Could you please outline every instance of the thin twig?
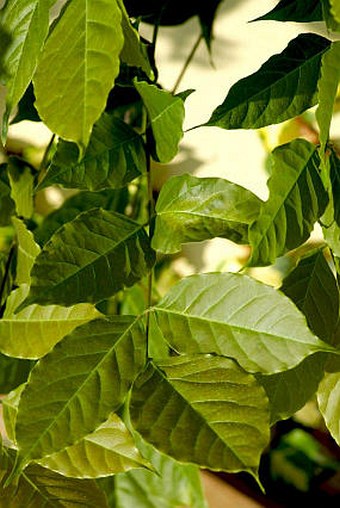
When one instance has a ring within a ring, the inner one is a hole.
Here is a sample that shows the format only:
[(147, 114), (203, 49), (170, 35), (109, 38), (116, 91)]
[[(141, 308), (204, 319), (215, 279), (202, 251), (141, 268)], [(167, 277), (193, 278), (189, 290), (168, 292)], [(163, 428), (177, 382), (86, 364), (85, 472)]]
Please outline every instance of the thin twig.
[(38, 177), (38, 183), (40, 184), (41, 182), (44, 178), (46, 174), (47, 170), (47, 163), (50, 151), (53, 145), (56, 136), (57, 135), (53, 134), (46, 148), (42, 159), (38, 169), (39, 174)]
[(200, 33), (190, 53), (187, 58), (181, 71), (176, 81), (172, 90), (172, 93), (175, 94), (187, 70), (191, 62), (194, 57), (197, 50), (200, 44), (203, 39), (203, 37), (202, 33)]

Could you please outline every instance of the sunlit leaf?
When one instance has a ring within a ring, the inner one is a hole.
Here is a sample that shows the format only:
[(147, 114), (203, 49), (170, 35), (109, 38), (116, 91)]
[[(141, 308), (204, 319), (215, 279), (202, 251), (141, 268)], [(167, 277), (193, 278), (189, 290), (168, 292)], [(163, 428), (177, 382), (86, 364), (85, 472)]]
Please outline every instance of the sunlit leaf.
[(170, 162), (178, 152), (178, 145), (183, 136), (182, 126), (185, 113), (183, 101), (180, 97), (174, 96), (169, 92), (158, 88), (154, 85), (149, 84), (145, 82), (135, 80), (134, 84), (143, 101), (148, 113), (155, 144), (153, 148), (153, 157), (160, 162), (165, 163)]
[(17, 253), (16, 282), (17, 285), (26, 284), (30, 284), (30, 272), (36, 258), (40, 251), (39, 247), (34, 240), (33, 233), (27, 229), (23, 221), (15, 217), (13, 217), (12, 221), (16, 232), (18, 245)]
[(121, 419), (113, 413), (106, 422), (101, 425), (92, 433), (86, 436), (75, 444), (59, 452), (53, 454), (38, 461), (39, 464), (64, 475), (68, 477), (85, 478), (97, 478), (125, 472), (137, 468), (143, 468), (147, 467), (147, 463), (138, 450), (131, 434), (126, 427)]
[(19, 450), (19, 469), (25, 466), (30, 459), (39, 459), (72, 445), (93, 431), (108, 418), (110, 413), (117, 410), (123, 403), (134, 379), (143, 367), (145, 360), (145, 340), (141, 322), (127, 316), (115, 316), (111, 318), (94, 320), (76, 329), (57, 344), (52, 351), (42, 358), (33, 368), (28, 382), (21, 396), (16, 423), (16, 437)]
[(34, 178), (31, 171), (25, 163), (19, 159), (11, 157), (8, 164), (8, 172), (11, 189), (11, 197), (15, 204), (17, 215), (26, 218), (31, 218), (33, 214), (33, 186)]
[(332, 348), (315, 337), (308, 328), (304, 317), (289, 299), (274, 289), (244, 275), (228, 273), (197, 274), (184, 279), (172, 288), (164, 298), (153, 309), (160, 327), (165, 337), (173, 348), (181, 353), (216, 353), (234, 358), (245, 369), (250, 372), (274, 373), (292, 368), (308, 356), (318, 351), (332, 351)]
[(5, 425), (7, 437), (11, 440), (14, 445), (16, 441), (15, 438), (15, 429), (17, 413), (19, 403), (22, 392), (25, 386), (24, 382), (8, 393), (2, 400), (3, 418)]
[(273, 56), (256, 72), (233, 85), (224, 101), (213, 113), (205, 126), (215, 126), (227, 129), (253, 129), (272, 124), (276, 124), (300, 114), (307, 109), (316, 104), (317, 98), (317, 86), (322, 56), (332, 42), (318, 35), (309, 33), (300, 35), (291, 41), (285, 50), (281, 53)]
[(144, 173), (146, 169), (145, 153), (141, 136), (134, 131), (130, 126), (111, 115), (104, 113), (98, 122), (94, 125), (89, 144), (85, 150), (83, 158), (79, 160), (77, 144), (60, 140), (46, 176), (39, 186), (39, 190), (56, 183), (68, 188), (76, 188), (94, 190), (123, 187), (130, 181)]
[(316, 147), (303, 139), (295, 139), (290, 143), (277, 147), (272, 154), (272, 175), (268, 182), (269, 198), (262, 206), (258, 219), (251, 226), (249, 232), (249, 239), (253, 250), (250, 264), (254, 266), (274, 263), (276, 258), (288, 250), (295, 248), (307, 240), (318, 218), (324, 213), (328, 200), (328, 196), (323, 184), (318, 170), (320, 161)]
[(338, 371), (333, 373), (327, 373), (321, 382), (317, 394), (319, 408), (322, 414), (328, 429), (335, 441), (340, 445), (340, 375)]
[(0, 321), (0, 351), (10, 356), (21, 358), (28, 358), (35, 359), (44, 356), (58, 342), (77, 327), (93, 319), (100, 317), (101, 315), (92, 304), (81, 303), (68, 307), (63, 307), (55, 305), (49, 305), (45, 306), (33, 305), (29, 306), (17, 313), (15, 313), (18, 306), (22, 303), (29, 293), (29, 285), (23, 285), (11, 294), (8, 299), (5, 312), (3, 317)]
[(340, 23), (340, 5), (338, 1), (339, 0), (329, 0), (330, 2), (330, 4), (331, 12), (335, 20), (339, 23)]
[(276, 6), (271, 11), (253, 21), (266, 20), (286, 21), (303, 22), (303, 23), (317, 21), (322, 21), (322, 6), (320, 0), (280, 0)]
[(69, 305), (80, 302), (88, 302), (95, 303), (111, 296), (126, 286), (131, 286), (146, 274), (153, 264), (155, 256), (149, 245), (149, 239), (141, 225), (122, 215), (100, 209), (94, 209), (83, 213), (57, 230), (51, 238), (44, 246), (35, 263), (31, 273), (32, 283), (29, 296), (24, 304), (38, 303), (45, 305), (52, 303), (64, 305)]
[(116, 0), (102, 0), (95, 2), (88, 0), (72, 0), (63, 11), (45, 45), (34, 79), (34, 88), (36, 96), (36, 105), (39, 115), (49, 128), (63, 138), (78, 144), (81, 154), (88, 143), (93, 124), (99, 118), (105, 107), (108, 94), (119, 71), (119, 55), (123, 45), (123, 35), (121, 25), (121, 13)]
[[(248, 239), (248, 227), (256, 218), (259, 212), (261, 200), (250, 191), (229, 181), (217, 178), (199, 178), (189, 175), (183, 175), (170, 178), (162, 188), (156, 206), (156, 223), (152, 244), (155, 249), (167, 254), (179, 251), (183, 242), (201, 241), (218, 236), (227, 238), (238, 243), (246, 243)], [(165, 235), (166, 230), (169, 234)]]
[[(143, 438), (164, 452), (181, 461), (195, 463), (201, 466), (217, 470), (236, 471), (245, 470), (256, 476), (261, 453), (268, 442), (269, 432), (267, 399), (263, 390), (253, 377), (244, 371), (232, 360), (218, 356), (198, 355), (172, 358), (149, 365), (148, 369), (137, 379), (132, 392), (130, 409), (132, 422), (137, 431), (142, 434)], [(246, 447), (244, 439), (246, 433)]]
[(7, 89), (6, 102), (6, 110), (3, 121), (2, 130), (2, 138), (6, 139), (8, 121), (12, 111), (23, 95), (32, 77), (36, 67), (39, 55), (48, 32), (49, 18), (49, 10), (52, 3), (45, 0), (7, 0), (0, 13), (0, 27), (11, 36), (11, 42), (4, 56), (4, 64), (10, 77), (6, 80)]

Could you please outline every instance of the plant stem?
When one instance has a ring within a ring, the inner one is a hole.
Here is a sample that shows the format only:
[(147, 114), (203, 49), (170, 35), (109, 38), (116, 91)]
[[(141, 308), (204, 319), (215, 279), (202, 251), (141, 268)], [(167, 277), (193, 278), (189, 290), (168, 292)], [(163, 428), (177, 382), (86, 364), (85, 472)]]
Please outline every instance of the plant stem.
[[(147, 180), (148, 204), (148, 214), (149, 230), (150, 242), (153, 234), (153, 226), (152, 222), (154, 217), (155, 209), (155, 205), (153, 196), (153, 192), (151, 170), (151, 157), (149, 149), (148, 135), (147, 133), (146, 152), (146, 158)], [(147, 305), (148, 311), (152, 304), (153, 280), (153, 269), (151, 269), (148, 277), (147, 294)], [(147, 357), (148, 359), (149, 343), (150, 316), (150, 312), (147, 312), (146, 317), (146, 349)]]
[(203, 38), (202, 32), (201, 34), (200, 32), (199, 36), (194, 44), (192, 49), (186, 60), (182, 69), (176, 81), (172, 90), (172, 93), (175, 94), (187, 70), (191, 62), (194, 57), (197, 50)]

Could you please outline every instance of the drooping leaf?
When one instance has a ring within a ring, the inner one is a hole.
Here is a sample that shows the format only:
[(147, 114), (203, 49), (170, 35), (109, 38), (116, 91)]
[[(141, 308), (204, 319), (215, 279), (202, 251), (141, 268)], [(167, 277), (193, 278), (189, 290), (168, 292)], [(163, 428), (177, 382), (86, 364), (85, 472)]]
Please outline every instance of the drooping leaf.
[(336, 0), (329, 0), (330, 2), (330, 6), (331, 12), (336, 22), (340, 23), (340, 5), (338, 1)]
[(81, 303), (68, 307), (63, 307), (55, 305), (49, 305), (45, 306), (33, 305), (29, 306), (17, 313), (15, 311), (28, 295), (29, 291), (29, 285), (24, 285), (12, 292), (8, 299), (4, 315), (0, 322), (0, 351), (7, 355), (19, 358), (25, 358), (36, 359), (43, 356), (52, 349), (55, 344), (77, 327), (93, 319), (101, 317), (101, 315), (92, 304)]
[(318, 84), (318, 91), (319, 103), (316, 112), (316, 118), (319, 126), (320, 132), (321, 154), (325, 151), (332, 119), (333, 107), (337, 92), (340, 76), (340, 42), (333, 42), (329, 50), (322, 56), (321, 75)]
[(183, 356), (161, 361), (156, 365), (150, 364), (147, 370), (137, 379), (132, 392), (130, 409), (132, 422), (137, 431), (147, 440), (162, 451), (183, 462), (190, 462), (216, 470), (223, 470), (233, 472), (244, 470), (256, 476), (260, 455), (269, 439), (269, 431), (267, 399), (263, 390), (253, 377), (244, 371), (232, 360), (221, 357), (205, 355)]
[(174, 96), (169, 92), (160, 89), (155, 86), (142, 81), (135, 80), (134, 84), (143, 101), (148, 113), (155, 144), (153, 148), (153, 156), (158, 162), (165, 163), (170, 162), (178, 152), (178, 145), (183, 136), (182, 126), (185, 113), (183, 101), (180, 97)]
[(39, 464), (65, 476), (76, 478), (96, 478), (108, 476), (115, 474), (126, 472), (132, 469), (147, 467), (147, 462), (141, 455), (136, 446), (133, 438), (121, 419), (113, 413), (110, 418), (94, 431), (75, 444), (59, 452), (53, 454), (38, 461)]
[(15, 204), (17, 215), (26, 218), (31, 218), (33, 214), (33, 188), (34, 178), (31, 171), (25, 163), (19, 159), (11, 157), (8, 163), (8, 172), (11, 189), (11, 197)]
[(30, 465), (20, 477), (17, 486), (13, 484), (5, 488), (2, 486), (15, 461), (14, 450), (5, 449), (2, 454), (0, 464), (0, 477), (4, 475), (3, 481), (0, 485), (0, 508), (35, 508), (109, 508), (104, 494), (97, 485), (94, 480), (82, 480), (67, 478), (54, 472), (44, 468), (36, 464)]
[(322, 21), (322, 6), (320, 0), (280, 0), (276, 6), (271, 11), (253, 21), (265, 20), (288, 21), (300, 22), (304, 23), (309, 22)]
[(305, 318), (288, 298), (274, 289), (244, 275), (229, 273), (208, 273), (191, 276), (176, 284), (160, 302), (152, 310), (165, 337), (173, 348), (181, 353), (215, 353), (233, 358), (247, 371), (271, 374), (292, 368), (308, 356), (318, 351), (332, 351), (332, 348), (315, 337), (307, 327)]
[(132, 285), (146, 274), (153, 264), (155, 256), (149, 245), (149, 239), (141, 225), (122, 215), (100, 209), (93, 209), (81, 214), (72, 221), (59, 228), (45, 245), (36, 260), (31, 273), (32, 283), (29, 296), (23, 304), (39, 303), (43, 305), (54, 303), (68, 306), (80, 302), (96, 303), (111, 296), (124, 287)]
[(141, 321), (129, 316), (115, 316), (92, 321), (79, 327), (57, 344), (52, 351), (45, 356), (35, 365), (21, 397), (16, 421), (16, 438), (19, 450), (18, 469), (25, 467), (30, 459), (39, 459), (72, 445), (93, 431), (108, 418), (109, 414), (117, 410), (123, 403), (134, 379), (143, 368), (146, 356), (144, 335)]
[(292, 249), (298, 246), (308, 239), (315, 223), (325, 210), (328, 200), (328, 195), (324, 187), (318, 170), (320, 161), (316, 146), (303, 139), (296, 139), (289, 143), (278, 147), (272, 152), (272, 175), (268, 182), (269, 198), (262, 206), (258, 219), (250, 226), (249, 239), (253, 250), (250, 264), (254, 266), (272, 264), (278, 256), (282, 255), (287, 250)]
[(138, 445), (144, 455), (153, 465), (155, 472), (145, 470), (133, 470), (123, 475), (118, 475), (99, 483), (107, 494), (111, 508), (125, 508), (131, 506), (136, 506), (146, 508), (177, 508), (181, 506), (200, 508), (207, 508), (200, 479), (200, 474), (197, 466), (190, 464), (182, 464), (164, 454), (159, 453), (156, 449), (139, 439)]
[(201, 241), (218, 236), (227, 238), (238, 243), (247, 243), (248, 237), (248, 227), (256, 218), (259, 212), (261, 200), (250, 191), (234, 183), (218, 178), (199, 178), (189, 175), (182, 175), (169, 179), (162, 188), (156, 206), (156, 222), (152, 245), (155, 249), (168, 254), (180, 250), (182, 243), (193, 241)]
[(34, 240), (33, 233), (27, 229), (23, 221), (13, 216), (12, 220), (16, 233), (18, 245), (17, 251), (16, 282), (17, 285), (26, 284), (30, 284), (30, 272), (36, 258), (40, 251), (39, 247)]
[(9, 75), (6, 81), (7, 88), (6, 103), (6, 111), (3, 119), (2, 130), (2, 140), (6, 138), (8, 122), (11, 112), (23, 95), (31, 80), (36, 67), (39, 55), (48, 32), (49, 18), (49, 10), (52, 3), (45, 0), (7, 0), (0, 14), (0, 27), (11, 36), (11, 42), (5, 54), (4, 61), (5, 66)]
[(339, 318), (339, 287), (338, 282), (334, 274), (335, 270), (333, 264), (333, 271), (331, 265), (331, 259), (326, 259), (325, 255), (329, 255), (328, 251), (319, 250), (318, 252), (302, 259), (298, 265), (284, 280), (281, 289), (297, 306), (303, 313), (306, 316), (308, 324), (312, 331), (323, 340), (329, 343), (333, 344), (333, 335), (337, 326)]
[(41, 189), (51, 185), (58, 184), (68, 188), (88, 189), (92, 191), (107, 188), (118, 188), (122, 187), (146, 171), (145, 153), (141, 136), (134, 131), (131, 127), (114, 116), (104, 113), (94, 126), (89, 143), (84, 153), (83, 158), (79, 160), (77, 144), (60, 140), (46, 176), (38, 188)]
[(30, 371), (33, 365), (33, 362), (27, 360), (23, 360), (6, 356), (0, 353), (0, 386), (1, 394), (6, 394), (17, 387), (19, 385), (26, 381)]
[(88, 143), (93, 124), (97, 121), (104, 109), (109, 92), (119, 71), (119, 57), (123, 44), (123, 36), (121, 24), (121, 11), (116, 0), (102, 0), (95, 2), (88, 0), (72, 0), (63, 11), (46, 43), (33, 81), (36, 98), (36, 105), (39, 115), (49, 128), (64, 139), (78, 143), (81, 155)]
[(340, 445), (340, 375), (338, 371), (333, 373), (326, 373), (320, 384), (317, 394), (319, 408), (322, 414), (328, 429), (335, 441)]
[(66, 200), (60, 208), (50, 213), (34, 231), (34, 236), (39, 245), (44, 245), (50, 239), (54, 232), (66, 223), (76, 218), (82, 212), (95, 208), (101, 208), (118, 212), (123, 213), (128, 202), (128, 194), (127, 189), (107, 189), (98, 192), (86, 191), (80, 192)]
[(291, 41), (283, 52), (273, 56), (256, 72), (233, 85), (223, 103), (215, 109), (211, 117), (205, 125), (220, 127), (226, 129), (253, 129), (272, 124), (276, 124), (300, 114), (307, 109), (315, 105), (317, 100), (317, 86), (320, 70), (322, 56), (329, 47), (332, 42), (318, 35), (309, 33), (300, 35)]

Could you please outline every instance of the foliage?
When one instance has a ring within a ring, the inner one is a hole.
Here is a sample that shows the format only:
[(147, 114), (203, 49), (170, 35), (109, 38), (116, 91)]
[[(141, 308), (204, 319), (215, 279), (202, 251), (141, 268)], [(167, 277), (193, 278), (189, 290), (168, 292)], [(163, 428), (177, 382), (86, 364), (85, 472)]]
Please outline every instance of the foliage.
[[(180, 505), (206, 507), (199, 481), (199, 468), (231, 472), (247, 471), (261, 483), (258, 472), (262, 453), (268, 445), (271, 425), (294, 414), (315, 394), (330, 433), (340, 445), (339, 356), (340, 155), (329, 134), (340, 75), (339, 42), (332, 42), (332, 32), (340, 28), (340, 16), (337, 1), (282, 0), (259, 20), (306, 22), (325, 20), (330, 38), (309, 32), (294, 38), (282, 52), (273, 56), (257, 71), (234, 85), (203, 127), (224, 129), (255, 129), (298, 117), (316, 105), (317, 144), (299, 137), (276, 147), (270, 155), (269, 198), (263, 201), (247, 189), (221, 178), (198, 178), (189, 174), (169, 178), (157, 196), (152, 184), (151, 167), (155, 160), (161, 168), (176, 156), (181, 141), (188, 89), (177, 94), (160, 86), (155, 56), (159, 26), (183, 23), (192, 16), (198, 16), (200, 29), (209, 51), (220, 0), (203, 7), (200, 2), (97, 0), (69, 0), (51, 16), (54, 0), (7, 0), (0, 12), (1, 76), (7, 91), (0, 127), (4, 143), (11, 123), (27, 119), (44, 122), (54, 133), (40, 162), (5, 152), (0, 177), (0, 278), (0, 382), (7, 435), (0, 454), (0, 506), (56, 506), (112, 507), (135, 506), (174, 508)], [(184, 243), (204, 240), (221, 237), (249, 247), (250, 256), (239, 274), (218, 272), (188, 276), (164, 290), (161, 278)], [(271, 266), (280, 258), (295, 261), (280, 290), (253, 279), (251, 267)], [(38, 204), (57, 188), (63, 197), (61, 206), (49, 213)], [(144, 41), (138, 33), (140, 20), (155, 25), (153, 41)], [(324, 233), (318, 249), (307, 242), (317, 222)]]

